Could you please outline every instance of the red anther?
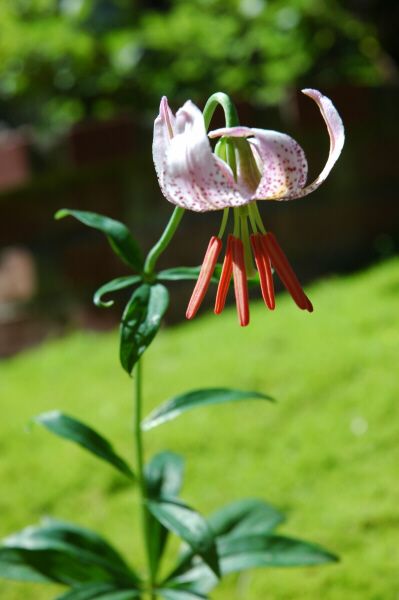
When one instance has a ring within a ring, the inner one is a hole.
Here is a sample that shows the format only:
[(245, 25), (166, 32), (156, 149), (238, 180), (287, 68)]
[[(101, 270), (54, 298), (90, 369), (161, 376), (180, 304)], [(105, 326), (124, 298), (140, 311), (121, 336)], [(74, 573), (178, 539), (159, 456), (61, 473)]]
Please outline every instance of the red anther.
[(233, 238), (232, 243), (232, 258), (233, 270), (234, 286), (238, 317), (241, 326), (247, 326), (249, 323), (249, 305), (247, 281), (243, 245), (240, 239)]
[(250, 238), (257, 268), (259, 273), (262, 296), (267, 307), (272, 310), (275, 308), (275, 304), (274, 287), (270, 259), (262, 242), (260, 234), (252, 234)]
[(299, 281), (296, 276), (285, 254), (279, 245), (274, 235), (269, 232), (261, 238), (263, 246), (268, 255), (282, 282), (291, 295), (298, 307), (304, 310), (313, 311), (313, 307), (310, 301), (304, 292)]
[(308, 310), (308, 312), (313, 312), (314, 309), (312, 303), (308, 297), (306, 295), (307, 302), (307, 306), (306, 310)]
[(218, 286), (215, 303), (214, 313), (219, 314), (223, 311), (225, 304), (230, 283), (232, 274), (232, 259), (232, 250), (234, 238), (232, 235), (228, 235), (226, 254), (224, 260), (221, 274)]
[(187, 319), (192, 319), (197, 312), (205, 296), (211, 280), (217, 261), (220, 252), (222, 247), (222, 241), (218, 237), (212, 236), (209, 243), (201, 268), (199, 276), (187, 308), (186, 315)]

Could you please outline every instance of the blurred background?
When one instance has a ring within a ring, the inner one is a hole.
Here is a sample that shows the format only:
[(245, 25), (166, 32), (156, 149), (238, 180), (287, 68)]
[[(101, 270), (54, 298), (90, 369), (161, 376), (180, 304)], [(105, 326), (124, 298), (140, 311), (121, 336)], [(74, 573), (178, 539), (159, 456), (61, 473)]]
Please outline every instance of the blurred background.
[[(288, 132), (306, 148), (312, 178), (323, 165), (328, 151), (328, 136), (316, 107), (298, 91), (303, 87), (317, 87), (332, 98), (347, 128), (347, 141), (342, 158), (325, 185), (316, 194), (294, 203), (266, 203), (260, 208), (267, 224), (276, 232), (304, 282), (326, 273), (353, 270), (394, 252), (398, 245), (397, 168), (394, 159), (399, 150), (398, 100), (399, 8), (396, 1), (356, 0), (341, 2), (337, 0), (92, 0), (1, 0), (0, 13), (0, 356), (7, 356), (71, 327), (106, 328), (116, 324), (120, 307), (107, 311), (91, 307), (92, 291), (108, 279), (124, 273), (100, 235), (68, 219), (56, 224), (52, 216), (61, 207), (95, 210), (126, 221), (146, 249), (159, 235), (172, 209), (160, 195), (151, 159), (152, 124), (162, 95), (167, 95), (175, 111), (188, 97), (202, 106), (210, 94), (219, 89), (234, 96), (242, 123)], [(186, 215), (177, 241), (164, 256), (164, 264), (199, 264), (210, 235), (217, 230), (220, 215)], [(169, 321), (181, 320), (190, 287), (177, 287)]]

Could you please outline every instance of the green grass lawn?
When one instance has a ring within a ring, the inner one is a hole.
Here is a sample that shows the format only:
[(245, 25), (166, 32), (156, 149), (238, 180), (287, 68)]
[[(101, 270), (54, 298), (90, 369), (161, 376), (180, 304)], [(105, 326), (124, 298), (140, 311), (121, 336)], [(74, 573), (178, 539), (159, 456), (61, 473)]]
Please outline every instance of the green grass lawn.
[[(251, 324), (247, 329), (239, 329), (233, 309), (218, 317), (211, 314), (162, 332), (145, 357), (145, 413), (169, 396), (190, 388), (225, 385), (263, 391), (277, 398), (278, 404), (254, 402), (196, 410), (145, 434), (148, 454), (167, 447), (186, 456), (186, 482), (182, 497), (205, 514), (234, 498), (258, 496), (285, 510), (288, 518), (280, 532), (318, 542), (341, 556), (341, 563), (313, 568), (259, 570), (228, 580), (211, 595), (216, 600), (395, 600), (399, 599), (399, 260), (393, 260), (357, 275), (321, 281), (309, 290), (316, 311), (312, 314), (300, 312), (286, 295), (278, 298), (276, 313), (268, 313), (260, 303), (252, 305)], [(2, 415), (0, 422), (0, 474), (2, 485), (0, 499), (0, 533), (1, 537), (48, 514), (100, 530), (137, 564), (143, 564), (135, 495), (112, 469), (67, 442), (61, 441), (38, 426), (27, 428), (30, 416), (56, 407), (88, 422), (112, 438), (119, 452), (131, 455), (131, 382), (117, 364), (117, 334), (76, 333), (0, 364)], [(5, 600), (54, 599), (56, 588), (0, 582), (0, 597)]]

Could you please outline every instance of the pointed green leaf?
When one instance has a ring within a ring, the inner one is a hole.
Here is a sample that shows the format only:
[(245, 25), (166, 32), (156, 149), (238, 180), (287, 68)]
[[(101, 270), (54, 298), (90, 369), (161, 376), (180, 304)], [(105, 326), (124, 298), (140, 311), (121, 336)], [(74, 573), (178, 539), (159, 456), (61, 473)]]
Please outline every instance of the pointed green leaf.
[(93, 301), (96, 306), (103, 307), (109, 307), (114, 304), (114, 300), (105, 301), (102, 299), (104, 295), (110, 293), (121, 290), (134, 285), (140, 281), (141, 281), (141, 277), (137, 275), (132, 276), (120, 277), (108, 282), (101, 286), (94, 294)]
[(232, 503), (213, 513), (207, 520), (216, 537), (229, 536), (229, 538), (245, 535), (262, 534), (269, 534), (274, 528), (285, 520), (284, 515), (275, 508), (262, 500), (254, 499), (244, 499)]
[(155, 591), (160, 595), (166, 600), (207, 600), (207, 597), (202, 594), (192, 591), (188, 589), (180, 588), (162, 588)]
[(139, 591), (129, 590), (114, 590), (116, 591), (111, 591), (107, 593), (100, 596), (96, 596), (93, 598), (97, 598), (100, 600), (131, 600), (137, 598), (141, 598), (143, 594)]
[(92, 600), (96, 599), (101, 600), (129, 600), (141, 597), (141, 592), (138, 590), (125, 590), (114, 587), (113, 585), (101, 583), (96, 583), (79, 586), (71, 589), (68, 592), (57, 598), (57, 600)]
[(99, 600), (131, 600), (142, 597), (142, 593), (137, 590), (114, 590), (99, 596), (92, 596)]
[(157, 501), (151, 500), (147, 502), (148, 508), (155, 518), (166, 528), (177, 535), (189, 545), (195, 554), (199, 555), (217, 576), (219, 576), (219, 565), (217, 552), (214, 538), (212, 532), (204, 518), (197, 512), (183, 503), (176, 500), (164, 500)]
[(140, 250), (137, 243), (132, 236), (128, 228), (120, 222), (106, 216), (91, 212), (67, 209), (62, 209), (56, 212), (55, 218), (60, 219), (68, 216), (72, 216), (82, 223), (100, 231), (106, 235), (112, 249), (126, 264), (135, 270), (141, 272), (143, 265), (143, 261)]
[[(191, 267), (186, 267), (176, 267), (164, 270), (158, 273), (157, 280), (164, 281), (197, 280), (200, 272), (201, 266)], [(214, 283), (218, 282), (221, 272), (221, 265), (216, 265), (214, 273), (211, 281)]]
[(40, 582), (44, 583), (53, 581), (53, 578), (44, 574), (41, 569), (35, 566), (35, 561), (29, 561), (29, 552), (25, 552), (18, 549), (10, 548), (2, 546), (4, 547), (0, 547), (0, 577), (6, 579), (19, 581)]
[(201, 406), (231, 402), (243, 401), (250, 399), (274, 401), (271, 397), (261, 393), (252, 391), (246, 391), (224, 388), (209, 388), (196, 390), (180, 395), (174, 397), (153, 411), (142, 423), (142, 429), (146, 431), (177, 417), (188, 410)]
[(222, 560), (224, 574), (256, 567), (280, 567), (317, 565), (332, 562), (336, 562), (339, 558), (315, 544), (287, 537), (272, 535), (250, 535), (248, 536), (230, 538), (226, 537), (218, 546)]
[[(191, 557), (189, 563), (185, 565), (185, 570), (180, 573), (173, 576), (170, 576), (161, 584), (173, 587), (178, 586), (185, 586), (191, 591), (201, 594), (207, 594), (218, 584), (219, 580), (208, 566), (199, 557)], [(220, 568), (222, 569), (221, 557), (219, 557)], [(221, 578), (223, 578), (223, 572), (221, 569)]]
[(65, 593), (55, 599), (58, 600), (91, 600), (95, 598), (101, 597), (101, 594), (109, 592), (110, 588), (110, 584), (100, 583), (92, 583), (72, 588)]
[[(89, 582), (108, 581), (117, 582), (133, 588), (137, 587), (138, 578), (112, 546), (96, 533), (82, 527), (52, 519), (46, 519), (40, 525), (28, 527), (21, 531), (6, 538), (3, 542), (3, 549), (12, 549), (18, 557), (20, 564), (25, 565), (48, 579), (69, 585)], [(18, 579), (25, 579), (26, 573), (22, 572), (8, 573)]]
[[(171, 452), (163, 452), (154, 456), (150, 462), (145, 467), (145, 477), (147, 493), (150, 498), (159, 500), (163, 497), (170, 498), (175, 498), (179, 493), (181, 488), (183, 476), (183, 461), (181, 457)], [(150, 557), (152, 566), (152, 570), (155, 575), (158, 571), (160, 562), (167, 542), (168, 530), (149, 512), (147, 524), (149, 532), (150, 550)]]
[(163, 497), (170, 498), (178, 497), (182, 484), (184, 465), (183, 458), (172, 452), (166, 451), (155, 455), (149, 463), (145, 467), (145, 476), (148, 494), (151, 498), (158, 499)]
[(90, 581), (97, 581), (108, 577), (102, 568), (92, 564), (87, 564), (84, 560), (80, 561), (75, 557), (63, 552), (55, 550), (40, 550), (24, 548), (6, 548), (2, 547), (0, 550), (0, 575), (4, 578), (19, 581), (44, 582), (54, 582), (69, 585), (73, 585)]
[(168, 306), (169, 296), (167, 289), (161, 284), (150, 285), (144, 284), (137, 288), (134, 292), (124, 311), (121, 322), (120, 335), (120, 361), (124, 369), (130, 374), (135, 364), (140, 357), (151, 343), (159, 329), (163, 315), (164, 315)]
[(106, 462), (110, 464), (123, 474), (131, 479), (135, 479), (134, 474), (127, 463), (120, 456), (116, 454), (110, 442), (90, 427), (72, 417), (57, 411), (51, 411), (37, 416), (35, 420), (44, 426), (50, 431), (58, 436), (73, 442), (79, 445)]
[[(232, 503), (220, 509), (206, 519), (216, 539), (219, 547), (221, 541), (238, 537), (258, 534), (270, 534), (277, 525), (284, 521), (284, 515), (270, 505), (263, 501), (255, 499), (244, 499)], [(180, 573), (184, 573), (188, 568), (192, 561), (193, 555), (192, 551), (188, 550), (181, 554), (178, 563), (170, 577), (175, 577)]]
[[(232, 573), (259, 567), (279, 567), (312, 566), (338, 561), (336, 556), (317, 545), (288, 537), (269, 535), (251, 535), (231, 538), (227, 536), (218, 540), (217, 545), (222, 576)], [(185, 585), (198, 592), (209, 593), (217, 583), (217, 579), (208, 566), (198, 558), (194, 558), (186, 566), (185, 570), (176, 575), (172, 575), (165, 580), (168, 585)]]

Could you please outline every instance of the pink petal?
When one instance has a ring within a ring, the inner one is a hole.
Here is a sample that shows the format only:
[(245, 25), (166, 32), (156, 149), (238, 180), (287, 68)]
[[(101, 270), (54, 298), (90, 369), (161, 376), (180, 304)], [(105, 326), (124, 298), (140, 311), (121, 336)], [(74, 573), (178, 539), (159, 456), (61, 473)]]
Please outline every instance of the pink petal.
[(182, 207), (199, 212), (222, 209), (226, 207), (239, 206), (248, 202), (250, 198), (242, 195), (227, 164), (213, 154), (206, 132), (202, 112), (189, 100), (176, 114), (175, 134), (167, 148), (166, 157), (162, 172), (163, 193), (169, 201)]
[(340, 116), (329, 98), (314, 89), (303, 89), (302, 92), (314, 100), (319, 108), (327, 127), (330, 139), (330, 150), (328, 159), (322, 171), (314, 181), (305, 187), (307, 172), (307, 162), (302, 148), (291, 138), (284, 134), (272, 131), (244, 127), (226, 128), (215, 130), (209, 133), (209, 137), (218, 137), (222, 136), (237, 137), (241, 136), (248, 137), (252, 135), (256, 138), (250, 141), (258, 155), (258, 165), (262, 172), (262, 178), (254, 195), (254, 199), (263, 199), (288, 200), (304, 196), (314, 191), (324, 182), (341, 153), (345, 141), (344, 127)]
[(254, 136), (252, 128), (247, 127), (243, 126), (237, 126), (235, 127), (228, 127), (216, 129), (209, 132), (208, 135), (210, 138), (214, 138), (226, 136), (231, 137), (245, 137)]
[(253, 128), (254, 139), (250, 141), (259, 158), (258, 163), (261, 169), (261, 179), (254, 195), (254, 199), (261, 199), (276, 200), (287, 197), (305, 185), (307, 174), (307, 161), (303, 150), (295, 140), (286, 134), (274, 131)]
[[(253, 198), (260, 199), (278, 199), (286, 197), (304, 186), (306, 182), (307, 170), (307, 162), (304, 152), (294, 139), (287, 135), (279, 132), (241, 126), (229, 128), (222, 128), (209, 132), (211, 138), (224, 136), (233, 137), (254, 137), (249, 141), (253, 148), (256, 161), (261, 175), (252, 191)], [(238, 180), (250, 190), (253, 177), (249, 177), (244, 162), (238, 174)]]
[(310, 184), (290, 197), (291, 198), (300, 197), (309, 194), (319, 187), (326, 179), (340, 155), (345, 141), (345, 135), (343, 123), (340, 116), (334, 106), (330, 99), (322, 94), (318, 90), (312, 89), (304, 89), (301, 91), (315, 101), (319, 108), (327, 127), (330, 139), (330, 149), (328, 159), (323, 169), (317, 178)]
[(175, 123), (175, 117), (169, 107), (168, 102), (166, 97), (163, 97), (160, 104), (159, 116), (154, 120), (153, 145), (153, 160), (161, 188), (163, 188), (163, 167), (166, 157), (166, 153), (170, 143), (170, 141), (174, 135)]

